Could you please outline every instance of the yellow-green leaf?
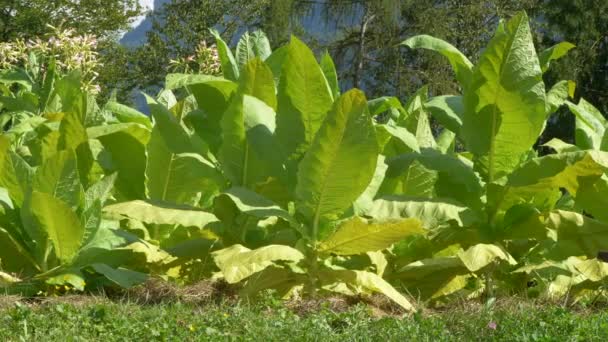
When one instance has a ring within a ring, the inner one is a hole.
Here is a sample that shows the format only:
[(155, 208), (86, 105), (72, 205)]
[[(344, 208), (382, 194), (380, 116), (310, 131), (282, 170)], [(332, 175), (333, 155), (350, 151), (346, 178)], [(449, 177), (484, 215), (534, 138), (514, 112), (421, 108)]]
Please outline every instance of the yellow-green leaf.
[(422, 228), (422, 223), (417, 219), (405, 219), (380, 222), (368, 221), (359, 217), (353, 217), (340, 225), (333, 234), (320, 243), (320, 252), (331, 253), (341, 255), (353, 255), (382, 250), (387, 248), (408, 236), (416, 234), (422, 234), (426, 231)]

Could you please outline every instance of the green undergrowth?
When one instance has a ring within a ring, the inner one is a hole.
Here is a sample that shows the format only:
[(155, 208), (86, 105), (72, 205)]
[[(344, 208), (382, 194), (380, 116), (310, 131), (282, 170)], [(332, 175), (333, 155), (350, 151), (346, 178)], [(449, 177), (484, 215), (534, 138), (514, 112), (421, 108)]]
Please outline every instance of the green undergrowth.
[(443, 309), (425, 309), (418, 313), (404, 316), (389, 314), (368, 304), (352, 303), (336, 298), (321, 301), (283, 302), (269, 296), (256, 303), (248, 303), (228, 298), (219, 302), (211, 300), (204, 303), (185, 300), (168, 301), (152, 304), (142, 304), (140, 298), (123, 297), (119, 299), (100, 296), (69, 296), (36, 300), (0, 295), (0, 341), (125, 341), (199, 341), (244, 340), (267, 341), (397, 341), (460, 341), (491, 340), (526, 341), (605, 341), (608, 337), (608, 313), (605, 306), (578, 304), (567, 308), (555, 303), (539, 303), (513, 298), (482, 304), (475, 302), (454, 303)]

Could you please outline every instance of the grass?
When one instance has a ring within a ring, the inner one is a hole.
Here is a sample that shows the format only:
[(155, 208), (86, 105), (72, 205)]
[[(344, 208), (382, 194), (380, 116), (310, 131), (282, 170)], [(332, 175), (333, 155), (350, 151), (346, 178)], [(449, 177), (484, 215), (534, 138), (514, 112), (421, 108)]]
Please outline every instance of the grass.
[(122, 341), (126, 340), (149, 341), (210, 341), (233, 340), (280, 341), (466, 341), (484, 340), (530, 341), (608, 341), (608, 313), (601, 309), (565, 308), (552, 304), (541, 305), (515, 300), (500, 301), (491, 306), (468, 304), (401, 317), (382, 313), (362, 304), (339, 306), (330, 301), (319, 302), (302, 310), (303, 306), (287, 305), (270, 297), (253, 304), (231, 300), (220, 303), (195, 304), (181, 302), (153, 304), (139, 304), (125, 299), (113, 301), (102, 297), (85, 296), (52, 298), (41, 301), (25, 301), (16, 297), (0, 297), (0, 341)]

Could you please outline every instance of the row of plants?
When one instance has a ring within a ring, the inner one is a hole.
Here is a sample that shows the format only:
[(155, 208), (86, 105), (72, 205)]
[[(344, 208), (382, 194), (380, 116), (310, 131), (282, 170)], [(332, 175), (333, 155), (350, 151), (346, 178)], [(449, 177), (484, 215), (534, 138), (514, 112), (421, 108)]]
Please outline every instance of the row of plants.
[[(244, 33), (234, 53), (215, 31), (216, 47), (223, 76), (196, 74), (169, 74), (158, 97), (146, 97), (151, 117), (111, 100), (101, 107), (83, 87), (78, 70), (62, 75), (49, 68), (37, 79), (18, 67), (0, 71), (0, 110), (4, 131), (0, 139), (0, 284), (10, 290), (26, 292), (94, 289), (101, 286), (129, 287), (144, 281), (150, 274), (183, 284), (209, 278), (236, 284), (245, 298), (270, 289), (282, 296), (320, 296), (331, 292), (349, 295), (383, 294), (407, 310), (413, 310), (412, 298), (429, 303), (516, 293), (538, 296), (577, 298), (601, 290), (608, 273), (608, 266), (597, 257), (608, 247), (608, 217), (605, 211), (608, 186), (607, 122), (600, 112), (584, 100), (573, 104), (574, 83), (565, 80), (547, 88), (542, 77), (552, 61), (563, 56), (574, 46), (564, 42), (536, 55), (525, 12), (501, 23), (476, 65), (446, 41), (419, 35), (402, 42), (406, 47), (434, 50), (449, 59), (462, 93), (430, 97), (423, 87), (404, 104), (394, 97), (368, 98), (358, 89), (341, 92), (333, 62), (326, 52), (318, 61), (312, 51), (294, 36), (289, 44), (273, 51), (263, 32)], [(544, 145), (553, 152), (540, 157), (535, 146), (550, 116), (564, 105), (577, 117), (575, 145), (554, 139)], [(431, 119), (442, 125), (439, 133), (431, 131)]]

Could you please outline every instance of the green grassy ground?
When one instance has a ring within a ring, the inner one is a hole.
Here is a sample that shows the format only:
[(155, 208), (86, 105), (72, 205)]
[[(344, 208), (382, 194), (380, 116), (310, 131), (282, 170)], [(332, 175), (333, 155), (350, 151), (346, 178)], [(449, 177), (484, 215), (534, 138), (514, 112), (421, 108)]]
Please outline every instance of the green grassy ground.
[(93, 297), (79, 297), (72, 299), (51, 300), (44, 303), (28, 302), (8, 297), (0, 297), (0, 341), (148, 341), (165, 340), (170, 341), (237, 340), (276, 341), (456, 341), (489, 340), (522, 341), (608, 341), (608, 311), (600, 309), (565, 309), (556, 305), (534, 305), (516, 301), (497, 304), (489, 308), (479, 305), (463, 305), (440, 311), (431, 311), (403, 317), (384, 316), (367, 306), (359, 304), (337, 312), (321, 304), (308, 313), (303, 313), (302, 308), (287, 307), (278, 301), (268, 299), (256, 304), (231, 303), (198, 305), (180, 303), (141, 305), (125, 302), (114, 302)]

